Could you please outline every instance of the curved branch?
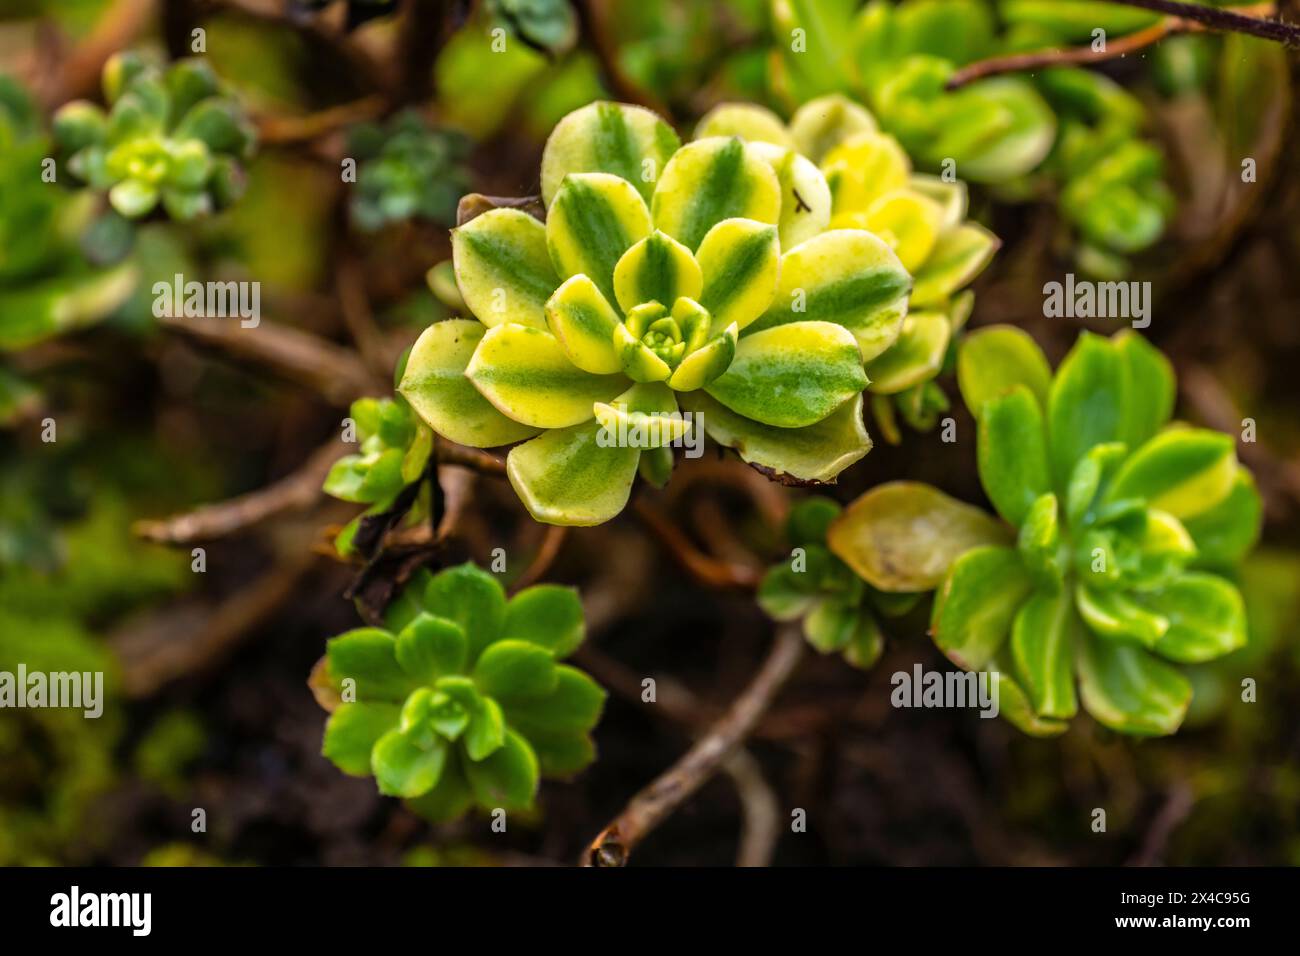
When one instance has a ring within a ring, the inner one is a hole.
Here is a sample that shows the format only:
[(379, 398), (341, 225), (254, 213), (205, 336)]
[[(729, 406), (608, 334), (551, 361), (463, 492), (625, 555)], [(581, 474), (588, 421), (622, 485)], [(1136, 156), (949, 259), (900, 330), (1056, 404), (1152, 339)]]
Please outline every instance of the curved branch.
[(805, 641), (797, 625), (782, 628), (759, 673), (719, 720), (694, 744), (680, 760), (632, 798), (626, 807), (589, 845), (580, 863), (584, 866), (624, 866), (637, 845), (706, 783), (737, 750), (756, 725), (794, 671), (805, 653)]
[[(1217, 17), (1213, 22), (1184, 13), (1171, 15), (1146, 28), (1106, 42), (1103, 49), (1096, 50), (1089, 46), (1063, 50), (1055, 49), (1033, 51), (989, 58), (972, 63), (956, 71), (945, 85), (948, 90), (955, 90), (980, 79), (1012, 72), (1028, 72), (1062, 66), (1094, 64), (1122, 57), (1147, 47), (1167, 37), (1185, 33), (1217, 30), (1265, 36), (1256, 29), (1240, 29), (1225, 25)], [(1265, 37), (1287, 43), (1300, 42), (1300, 29), (1272, 20), (1262, 19), (1275, 13), (1275, 3), (1257, 3), (1232, 14), (1227, 22), (1283, 28), (1291, 39), (1274, 36)], [(1193, 6), (1193, 10), (1228, 15), (1229, 11)], [(1172, 4), (1182, 9), (1187, 4)]]
[(332, 465), (346, 450), (346, 446), (340, 439), (333, 439), (315, 451), (299, 469), (267, 486), (225, 501), (203, 506), (194, 511), (160, 520), (143, 520), (135, 523), (132, 530), (137, 536), (155, 543), (171, 545), (182, 545), (218, 539), (254, 526), (285, 511), (306, 509), (321, 498), (323, 483)]

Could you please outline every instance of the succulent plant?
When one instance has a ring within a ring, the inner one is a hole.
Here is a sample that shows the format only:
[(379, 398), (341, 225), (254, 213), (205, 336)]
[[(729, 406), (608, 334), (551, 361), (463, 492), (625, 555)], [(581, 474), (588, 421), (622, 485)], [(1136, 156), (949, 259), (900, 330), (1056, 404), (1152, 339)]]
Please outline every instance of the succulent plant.
[[(914, 173), (910, 159), (896, 139), (879, 131), (872, 114), (846, 97), (834, 93), (809, 101), (797, 110), (788, 125), (766, 108), (749, 104), (722, 104), (701, 119), (696, 136), (736, 135), (756, 144), (797, 196), (820, 195), (820, 181), (800, 159), (817, 163), (831, 192), (830, 229), (864, 229), (885, 240), (914, 279), (906, 315), (896, 342), (866, 366), (877, 419), (889, 440), (897, 442), (896, 413), (920, 430), (930, 427), (949, 402), (933, 379), (948, 365), (951, 347), (973, 308), (973, 293), (963, 291), (990, 262), (1000, 242), (979, 224), (967, 221), (968, 195), (965, 184), (955, 178)], [(783, 210), (782, 246), (796, 245), (818, 223), (796, 207)]]
[(384, 627), (357, 628), (329, 641), (323, 677), (340, 699), (324, 733), (323, 753), (347, 774), (375, 777), (380, 793), (408, 799), (424, 816), (437, 821), (455, 819), (471, 807), (514, 810), (532, 806), (540, 775), (568, 777), (595, 759), (589, 733), (599, 719), (606, 694), (588, 675), (562, 662), (584, 639), (583, 611), (575, 590), (554, 585), (536, 585), (507, 598), (496, 578), (471, 563), (434, 573), (418, 571), (386, 613)]
[(219, 80), (204, 60), (183, 59), (162, 70), (132, 52), (110, 57), (103, 71), (103, 89), (109, 111), (82, 99), (65, 105), (54, 115), (54, 136), (69, 156), (68, 169), (95, 189), (107, 191), (112, 208), (129, 219), (144, 217), (160, 204), (173, 219), (188, 221), (234, 202), (243, 191), (244, 177), (240, 163), (252, 154), (256, 133), (238, 103), (224, 93)]
[[(830, 229), (830, 187), (814, 163), (790, 153), (797, 177), (782, 178), (770, 150), (734, 137), (709, 137), (684, 145), (654, 112), (601, 101), (570, 114), (552, 131), (543, 156), (541, 177), (546, 223), (516, 208), (493, 208), (453, 230), (453, 259), (460, 294), (474, 317), (433, 324), (412, 349), (399, 390), (436, 433), (463, 444), (485, 448), (528, 440), (509, 452), (507, 474), (534, 518), (556, 524), (598, 524), (623, 509), (644, 453), (682, 440), (698, 420), (711, 438), (771, 474), (797, 480), (829, 482), (871, 448), (861, 418), (864, 366), (890, 348), (901, 332), (912, 281), (888, 243), (862, 228)], [(660, 480), (667, 463), (659, 453), (646, 457)], [(610, 441), (612, 435), (637, 435), (636, 442)], [(786, 249), (781, 233), (800, 238)]]
[[(362, 398), (352, 403), (350, 413), (360, 444), (360, 453), (346, 455), (337, 460), (329, 471), (323, 486), (326, 493), (342, 500), (371, 506), (362, 515), (350, 522), (336, 538), (335, 545), (342, 554), (350, 553), (353, 538), (363, 517), (388, 509), (405, 488), (423, 477), (432, 452), (433, 435), (412, 413), (406, 402), (399, 397), (395, 399)], [(412, 517), (419, 517), (419, 510), (413, 510)]]
[(469, 175), (461, 164), (468, 150), (468, 141), (455, 131), (430, 128), (417, 111), (402, 112), (386, 124), (360, 124), (350, 134), (350, 150), (359, 163), (356, 193), (351, 204), (352, 219), (363, 229), (373, 231), (389, 223), (418, 217), (444, 225), (454, 224), (457, 200), (469, 189)]
[(854, 503), (827, 533), (831, 549), (868, 582), (887, 592), (937, 589), (930, 632), (939, 648), (960, 668), (998, 672), (1003, 714), (1031, 734), (1062, 733), (1080, 706), (1108, 728), (1135, 735), (1171, 734), (1180, 726), (1191, 699), (1191, 684), (1175, 665), (1213, 661), (1246, 642), (1246, 618), (1241, 594), (1218, 570), (1230, 568), (1254, 546), (1262, 509), (1251, 475), (1237, 461), (1233, 436), (1169, 422), (1176, 387), (1168, 360), (1139, 336), (1127, 330), (1107, 339), (1085, 332), (1053, 378), (1042, 352), (1024, 332), (1010, 327), (989, 327), (966, 338), (957, 371), (964, 400), (978, 421), (978, 474), (1000, 520), (926, 486), (903, 481), (878, 487)]
[[(788, 103), (796, 104), (831, 91), (848, 93), (869, 104), (879, 121), (925, 169), (938, 170), (950, 164), (962, 178), (996, 187), (1007, 198), (1026, 198), (1049, 189), (1057, 194), (1061, 217), (1078, 235), (1077, 261), (1089, 272), (1110, 276), (1127, 271), (1126, 256), (1150, 247), (1163, 234), (1171, 213), (1171, 197), (1163, 178), (1163, 157), (1155, 145), (1141, 137), (1146, 113), (1137, 99), (1100, 73), (1077, 69), (1051, 69), (1030, 77), (997, 75), (948, 90), (947, 84), (959, 68), (994, 55), (1089, 42), (1098, 27), (1114, 38), (1155, 23), (1159, 16), (1110, 4), (1028, 0), (1007, 0), (996, 5), (970, 0), (873, 0), (860, 8), (853, 0), (814, 6), (774, 0), (774, 22), (779, 45), (776, 85)], [(796, 28), (806, 31), (805, 49), (795, 49), (787, 39)]]
[(922, 595), (917, 593), (890, 594), (872, 587), (827, 548), (827, 529), (843, 513), (840, 505), (827, 497), (814, 496), (796, 503), (787, 519), (786, 534), (792, 557), (773, 566), (764, 576), (756, 600), (768, 615), (778, 621), (801, 619), (805, 637), (821, 654), (842, 653), (849, 663), (864, 670), (874, 665), (883, 651), (884, 637), (878, 618), (902, 616), (918, 603)]

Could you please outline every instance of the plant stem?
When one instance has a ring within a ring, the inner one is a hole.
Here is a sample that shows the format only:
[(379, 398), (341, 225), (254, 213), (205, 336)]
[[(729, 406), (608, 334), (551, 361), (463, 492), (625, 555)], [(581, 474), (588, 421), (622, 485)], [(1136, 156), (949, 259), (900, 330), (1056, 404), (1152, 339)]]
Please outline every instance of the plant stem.
[(134, 523), (133, 532), (139, 537), (158, 544), (182, 545), (219, 539), (254, 526), (284, 511), (306, 509), (321, 498), (323, 482), (332, 465), (347, 449), (342, 441), (334, 438), (314, 452), (298, 470), (271, 484), (235, 498), (203, 506), (194, 511), (161, 520), (145, 520)]
[[(1225, 21), (1194, 17), (1186, 13), (1171, 15), (1144, 29), (1106, 42), (1104, 49), (1096, 50), (1089, 46), (1063, 50), (1051, 49), (994, 57), (969, 64), (955, 72), (946, 85), (949, 90), (957, 89), (977, 80), (1006, 73), (1032, 71), (1060, 66), (1093, 64), (1122, 57), (1147, 47), (1167, 37), (1185, 33), (1210, 31), (1239, 32), (1274, 40), (1290, 45), (1300, 43), (1300, 28), (1262, 17), (1275, 13), (1275, 3), (1256, 3), (1237, 12), (1194, 6), (1190, 9), (1229, 18), (1227, 23), (1249, 25), (1248, 29), (1225, 25)], [(1162, 7), (1186, 8), (1188, 4), (1170, 3)], [(1131, 5), (1154, 9), (1146, 3), (1136, 2)]]
[(624, 809), (589, 845), (581, 861), (582, 866), (624, 866), (637, 845), (708, 781), (737, 749), (754, 728), (805, 655), (805, 642), (798, 625), (781, 628), (763, 667), (742, 694), (734, 700), (726, 712), (687, 752), (680, 760), (632, 798)]

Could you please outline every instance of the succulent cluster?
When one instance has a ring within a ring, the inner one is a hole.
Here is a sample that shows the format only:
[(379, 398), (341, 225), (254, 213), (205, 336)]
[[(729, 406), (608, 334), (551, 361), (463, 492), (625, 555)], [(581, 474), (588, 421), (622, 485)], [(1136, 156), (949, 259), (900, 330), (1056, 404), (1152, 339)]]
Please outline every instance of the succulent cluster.
[(881, 486), (859, 499), (829, 531), (830, 548), (869, 582), (889, 592), (937, 587), (931, 629), (935, 642), (952, 661), (965, 669), (998, 671), (1005, 715), (1030, 734), (1060, 734), (1081, 705), (1099, 722), (1117, 731), (1139, 735), (1170, 734), (1180, 726), (1191, 700), (1191, 684), (1174, 664), (1194, 664), (1222, 657), (1246, 643), (1243, 597), (1219, 571), (1230, 568), (1252, 548), (1258, 533), (1262, 507), (1249, 472), (1239, 465), (1231, 435), (1169, 423), (1176, 385), (1168, 361), (1136, 334), (1125, 331), (1108, 340), (1085, 332), (1053, 378), (1047, 361), (1028, 335), (1012, 327), (990, 327), (968, 337), (957, 368), (963, 398), (978, 422), (978, 466), (982, 485), (1003, 522), (926, 486), (903, 482)]
[(160, 205), (175, 220), (188, 221), (230, 204), (240, 196), (245, 182), (241, 162), (250, 156), (255, 142), (255, 131), (238, 102), (225, 94), (218, 79), (205, 60), (180, 60), (161, 70), (133, 52), (114, 55), (103, 68), (103, 90), (108, 110), (82, 99), (63, 106), (54, 117), (54, 136), (68, 156), (68, 167), (75, 176), (97, 190), (105, 190), (115, 211), (130, 219), (140, 219)]
[(335, 543), (341, 554), (350, 554), (352, 541), (363, 517), (389, 508), (405, 488), (422, 477), (432, 453), (433, 435), (412, 413), (406, 402), (399, 397), (395, 399), (362, 398), (352, 404), (350, 414), (360, 446), (359, 453), (343, 456), (331, 467), (323, 486), (326, 493), (342, 500), (368, 505), (366, 512), (351, 522), (337, 536)]
[(469, 190), (469, 176), (462, 163), (469, 149), (469, 141), (454, 131), (431, 128), (417, 111), (409, 110), (396, 116), (386, 124), (362, 124), (352, 129), (349, 140), (349, 151), (358, 162), (356, 191), (350, 207), (353, 219), (362, 230), (373, 231), (387, 224), (417, 217), (446, 226), (454, 223), (458, 198)]
[[(1000, 54), (1092, 42), (1099, 28), (1113, 39), (1154, 23), (1156, 14), (1107, 4), (1030, 0), (1007, 0), (996, 5), (978, 0), (874, 0), (859, 8), (855, 0), (810, 5), (774, 0), (774, 25), (781, 55), (774, 59), (777, 89), (793, 105), (829, 92), (845, 92), (868, 104), (880, 122), (924, 168), (938, 170), (950, 164), (966, 180), (996, 186), (1008, 196), (1028, 196), (1041, 191), (1035, 182), (1045, 180), (1058, 195), (1062, 217), (1080, 236), (1080, 264), (1103, 275), (1124, 271), (1126, 255), (1148, 248), (1162, 235), (1171, 211), (1160, 151), (1141, 136), (1145, 115), (1138, 100), (1102, 75), (1078, 69), (1051, 69), (1033, 77), (999, 76), (973, 81), (955, 90), (947, 87), (958, 68)], [(803, 30), (807, 45), (798, 48), (787, 39), (797, 30)]]
[(436, 822), (456, 818), (475, 805), (488, 810), (530, 808), (541, 776), (569, 776), (595, 759), (589, 733), (599, 719), (606, 694), (586, 674), (562, 662), (584, 639), (583, 611), (575, 591), (551, 584), (523, 589), (509, 600), (495, 577), (470, 563), (435, 573), (419, 570), (387, 612), (383, 628), (360, 628), (333, 638), (327, 645), (324, 682), (338, 698), (324, 734), (323, 753), (344, 772), (359, 776), (373, 775), (381, 793), (410, 800), (416, 810)]
[[(484, 448), (532, 439), (509, 452), (509, 479), (535, 518), (558, 524), (596, 524), (615, 516), (625, 504), (643, 452), (679, 441), (698, 419), (709, 436), (772, 475), (808, 481), (830, 481), (871, 448), (861, 420), (862, 394), (872, 376), (896, 374), (889, 352), (904, 332), (912, 279), (888, 241), (848, 221), (835, 225), (831, 184), (816, 164), (793, 149), (731, 136), (706, 136), (684, 146), (662, 119), (642, 108), (601, 102), (577, 110), (558, 125), (546, 144), (541, 174), (546, 223), (513, 208), (492, 209), (453, 231), (453, 254), (458, 290), (475, 318), (436, 323), (414, 346), (399, 388), (434, 431), (460, 443)], [(994, 241), (985, 234), (970, 232), (985, 242), (978, 254), (955, 265), (919, 256), (929, 304), (941, 304), (983, 264)], [(900, 211), (886, 205), (876, 221), (896, 241), (921, 245)], [(898, 201), (939, 212), (933, 243), (961, 197), (944, 204), (907, 191)], [(842, 178), (869, 176), (855, 166), (860, 153), (842, 153)], [(635, 447), (605, 440), (613, 433), (642, 435)], [(904, 167), (898, 189), (913, 182)], [(898, 157), (886, 144), (882, 156)]]
[[(94, 216), (92, 196), (73, 194), (46, 178), (44, 165), (51, 146), (40, 125), (34, 105), (20, 84), (0, 75), (0, 352), (22, 349), (69, 330), (103, 319), (128, 297), (136, 281), (136, 268), (127, 261), (99, 269), (82, 255), (78, 243)], [(17, 377), (0, 368), (0, 422), (17, 410), (32, 393)]]
[(855, 667), (869, 669), (883, 653), (884, 635), (878, 618), (902, 616), (919, 602), (921, 593), (890, 594), (874, 587), (855, 574), (851, 568), (830, 551), (827, 545), (827, 529), (843, 513), (840, 505), (831, 499), (815, 496), (799, 501), (791, 510), (786, 527), (786, 539), (791, 548), (791, 557), (773, 566), (764, 576), (757, 594), (758, 603), (769, 616), (778, 621), (802, 619), (803, 633), (811, 645), (823, 654), (840, 653)]
[[(839, 93), (813, 99), (798, 109), (787, 126), (768, 109), (748, 104), (722, 104), (701, 119), (696, 136), (736, 135), (758, 145), (795, 197), (824, 207), (822, 178), (830, 191), (830, 229), (864, 229), (885, 240), (913, 279), (906, 316), (894, 344), (866, 365), (877, 420), (889, 441), (898, 442), (896, 415), (920, 431), (929, 428), (948, 407), (947, 397), (933, 380), (949, 363), (955, 341), (973, 307), (974, 293), (963, 291), (990, 262), (1000, 243), (987, 229), (966, 219), (969, 198), (965, 184), (954, 176), (918, 174), (896, 138), (880, 132), (870, 112)], [(782, 245), (796, 245), (816, 224), (796, 206), (783, 210)]]

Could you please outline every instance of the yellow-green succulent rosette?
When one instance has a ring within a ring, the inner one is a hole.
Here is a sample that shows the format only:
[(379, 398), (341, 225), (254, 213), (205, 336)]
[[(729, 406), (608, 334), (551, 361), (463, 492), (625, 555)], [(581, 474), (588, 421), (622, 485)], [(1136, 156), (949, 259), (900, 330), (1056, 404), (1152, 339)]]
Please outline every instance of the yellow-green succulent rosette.
[[(713, 440), (735, 449), (745, 460), (783, 481), (829, 482), (871, 448), (861, 412), (871, 366), (896, 342), (903, 327), (913, 280), (888, 242), (851, 222), (832, 229), (832, 188), (813, 161), (788, 150), (730, 135), (706, 136), (685, 145), (657, 114), (639, 107), (599, 101), (570, 114), (557, 125), (546, 145), (540, 169), (545, 222), (518, 209), (494, 208), (452, 230), (455, 283), (472, 318), (452, 319), (431, 325), (414, 345), (398, 388), (436, 433), (473, 448), (515, 444), (507, 458), (508, 477), (534, 519), (552, 524), (591, 525), (609, 520), (624, 508), (638, 470), (653, 480), (665, 480), (672, 461), (667, 448), (698, 421)], [(640, 435), (635, 447), (609, 442), (609, 435)]]
[[(1000, 242), (978, 223), (967, 221), (968, 193), (963, 181), (914, 172), (908, 156), (894, 138), (880, 132), (870, 112), (846, 97), (836, 94), (813, 99), (797, 109), (788, 124), (770, 110), (753, 104), (722, 104), (703, 117), (696, 130), (696, 137), (737, 136), (759, 147), (777, 170), (783, 185), (803, 201), (782, 206), (781, 241), (787, 248), (822, 230), (864, 229), (885, 241), (914, 279), (906, 317), (890, 346), (868, 361), (866, 369), (878, 414), (890, 408), (879, 400), (891, 396), (908, 419), (919, 426), (926, 404), (947, 403), (932, 381), (945, 365), (951, 343), (961, 330), (973, 307), (973, 293), (963, 291), (991, 260)], [(888, 432), (893, 428), (892, 419), (881, 422)]]

